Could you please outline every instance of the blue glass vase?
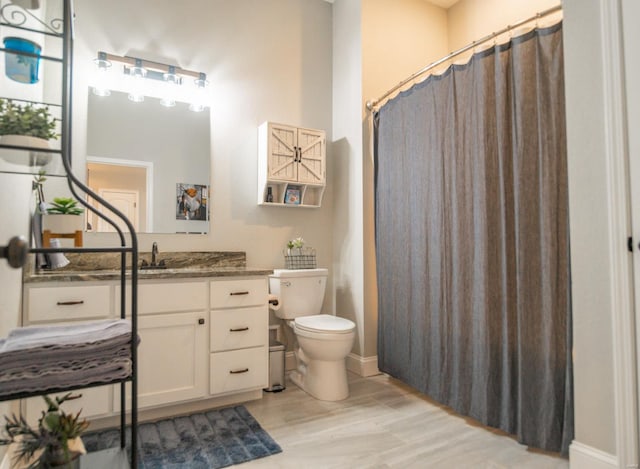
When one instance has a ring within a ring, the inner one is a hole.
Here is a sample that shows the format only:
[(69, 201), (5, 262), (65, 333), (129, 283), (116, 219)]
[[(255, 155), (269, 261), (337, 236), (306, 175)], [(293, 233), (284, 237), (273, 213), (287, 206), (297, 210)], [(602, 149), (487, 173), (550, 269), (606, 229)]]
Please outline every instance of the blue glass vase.
[[(40, 58), (41, 47), (36, 43), (26, 39), (15, 37), (5, 37), (3, 40), (6, 51), (5, 56), (5, 72), (8, 78), (21, 83), (33, 84), (39, 82), (38, 73)], [(35, 54), (36, 56), (21, 54), (19, 52), (25, 52), (31, 54)], [(10, 53), (9, 50), (18, 52), (19, 53)]]

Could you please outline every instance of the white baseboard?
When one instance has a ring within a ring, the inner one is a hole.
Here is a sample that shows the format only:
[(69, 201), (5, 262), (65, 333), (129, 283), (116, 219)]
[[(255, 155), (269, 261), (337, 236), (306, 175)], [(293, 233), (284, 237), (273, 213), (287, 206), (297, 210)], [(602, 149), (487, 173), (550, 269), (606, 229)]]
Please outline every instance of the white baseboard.
[(377, 356), (364, 357), (351, 353), (346, 357), (346, 365), (348, 370), (357, 374), (363, 377), (368, 377), (381, 374), (377, 367), (378, 361)]
[[(377, 375), (381, 373), (377, 367), (377, 356), (367, 357), (362, 357), (351, 352), (346, 359), (346, 366), (348, 370), (361, 376), (366, 377)], [(285, 353), (285, 368), (287, 371), (295, 369), (295, 358), (293, 350)]]
[(570, 445), (569, 452), (570, 467), (573, 469), (616, 469), (619, 467), (617, 458), (615, 456), (597, 449), (578, 442), (574, 440)]

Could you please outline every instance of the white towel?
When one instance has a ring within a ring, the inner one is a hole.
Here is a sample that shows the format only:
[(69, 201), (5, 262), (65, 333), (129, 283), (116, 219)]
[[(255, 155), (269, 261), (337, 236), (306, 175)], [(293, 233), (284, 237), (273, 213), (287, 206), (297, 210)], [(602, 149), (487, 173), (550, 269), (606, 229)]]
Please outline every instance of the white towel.
[(95, 321), (74, 325), (44, 326), (27, 326), (11, 330), (6, 339), (0, 339), (0, 353), (55, 344), (60, 345), (89, 343), (107, 339), (131, 333), (131, 327), (130, 320), (107, 320)]

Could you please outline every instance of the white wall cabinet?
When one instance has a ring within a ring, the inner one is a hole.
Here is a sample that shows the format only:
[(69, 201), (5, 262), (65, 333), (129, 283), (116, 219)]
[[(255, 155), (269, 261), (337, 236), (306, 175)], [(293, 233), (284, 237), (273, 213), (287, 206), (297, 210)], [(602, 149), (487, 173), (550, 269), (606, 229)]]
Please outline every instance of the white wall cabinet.
[[(294, 127), (294, 126), (265, 122), (259, 127), (258, 172), (258, 205), (275, 205), (291, 207), (320, 207), (326, 184), (326, 131)], [(269, 190), (274, 201), (268, 203)]]

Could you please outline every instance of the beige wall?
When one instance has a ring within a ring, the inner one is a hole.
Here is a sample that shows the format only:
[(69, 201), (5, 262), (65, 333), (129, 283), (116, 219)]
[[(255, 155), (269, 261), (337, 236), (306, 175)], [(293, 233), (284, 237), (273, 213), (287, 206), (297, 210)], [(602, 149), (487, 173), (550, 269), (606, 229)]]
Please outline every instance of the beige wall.
[[(453, 51), (517, 22), (531, 17), (540, 12), (560, 4), (560, 0), (461, 0), (448, 10), (448, 34), (449, 48)], [(561, 15), (561, 13), (540, 21), (547, 22)]]
[(444, 56), (449, 52), (448, 37), (447, 11), (422, 0), (364, 0), (362, 4), (362, 56), (364, 100), (375, 99), (405, 78), (431, 62)]

